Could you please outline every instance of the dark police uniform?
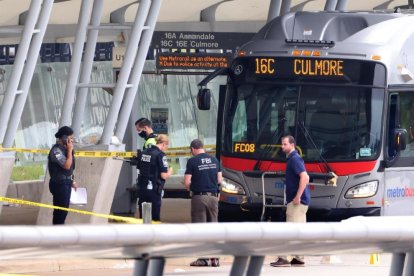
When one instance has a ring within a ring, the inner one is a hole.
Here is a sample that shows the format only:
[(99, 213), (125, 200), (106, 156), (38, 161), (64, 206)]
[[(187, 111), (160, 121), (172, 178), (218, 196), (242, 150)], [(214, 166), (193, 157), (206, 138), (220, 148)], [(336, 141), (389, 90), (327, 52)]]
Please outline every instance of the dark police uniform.
[[(68, 152), (66, 148), (59, 144), (55, 144), (51, 149), (48, 156), (48, 168), (50, 176), (49, 187), (50, 191), (53, 196), (53, 205), (68, 208), (70, 200), (72, 183), (73, 183), (73, 172), (75, 168), (75, 164), (74, 151), (72, 151), (72, 163), (71, 167), (68, 171), (63, 167), (66, 162)], [(53, 213), (53, 224), (64, 224), (66, 217), (68, 212), (60, 210), (55, 209)]]
[(165, 180), (161, 178), (161, 173), (168, 173), (168, 166), (167, 159), (165, 153), (160, 150), (157, 146), (152, 145), (143, 151), (141, 155), (141, 159), (139, 167), (140, 173), (138, 179), (138, 184), (139, 210), (142, 219), (142, 202), (148, 202), (152, 203), (152, 219), (158, 221), (160, 220), (161, 201), (161, 196), (163, 187), (165, 183)]
[(185, 174), (191, 175), (191, 182), (190, 189), (192, 192), (191, 210), (192, 222), (217, 222), (218, 218), (218, 172), (221, 172), (219, 161), (215, 158), (205, 153), (201, 153), (189, 159), (187, 163)]

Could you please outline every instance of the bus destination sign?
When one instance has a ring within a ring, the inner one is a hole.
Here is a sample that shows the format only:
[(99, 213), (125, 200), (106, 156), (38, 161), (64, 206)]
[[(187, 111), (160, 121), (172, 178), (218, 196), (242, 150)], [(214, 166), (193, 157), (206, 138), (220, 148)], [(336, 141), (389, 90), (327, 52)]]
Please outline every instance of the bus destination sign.
[[(328, 59), (310, 59), (296, 58), (292, 60), (291, 70), (293, 74), (299, 76), (343, 76), (343, 66), (344, 60)], [(276, 62), (275, 58), (255, 58), (255, 74), (267, 74), (271, 75), (277, 73), (275, 69), (276, 67)]]
[(249, 81), (302, 81), (306, 82), (321, 81), (339, 83), (349, 83), (365, 85), (374, 85), (384, 87), (386, 71), (384, 65), (375, 61), (328, 58), (285, 57), (244, 57), (234, 61), (231, 68), (234, 75), (238, 81), (248, 80)]

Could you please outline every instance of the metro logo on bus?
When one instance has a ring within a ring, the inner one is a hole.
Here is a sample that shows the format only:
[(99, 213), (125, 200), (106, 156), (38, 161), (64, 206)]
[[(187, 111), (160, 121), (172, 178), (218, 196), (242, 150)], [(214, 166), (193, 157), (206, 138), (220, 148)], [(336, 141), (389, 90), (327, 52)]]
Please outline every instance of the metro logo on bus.
[(236, 142), (235, 142), (233, 146), (233, 151), (236, 153), (254, 153), (255, 151), (255, 145), (254, 143)]

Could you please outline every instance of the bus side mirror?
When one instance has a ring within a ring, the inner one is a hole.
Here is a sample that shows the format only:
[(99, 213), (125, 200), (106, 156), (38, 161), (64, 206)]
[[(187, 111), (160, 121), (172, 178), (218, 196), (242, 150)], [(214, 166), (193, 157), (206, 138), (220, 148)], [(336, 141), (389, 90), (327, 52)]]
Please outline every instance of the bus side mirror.
[(211, 93), (210, 89), (204, 88), (200, 88), (197, 97), (197, 105), (200, 110), (210, 110)]
[(406, 143), (407, 131), (406, 129), (402, 129), (398, 128), (400, 129), (394, 129), (394, 140), (395, 148), (397, 151), (398, 152), (406, 149)]

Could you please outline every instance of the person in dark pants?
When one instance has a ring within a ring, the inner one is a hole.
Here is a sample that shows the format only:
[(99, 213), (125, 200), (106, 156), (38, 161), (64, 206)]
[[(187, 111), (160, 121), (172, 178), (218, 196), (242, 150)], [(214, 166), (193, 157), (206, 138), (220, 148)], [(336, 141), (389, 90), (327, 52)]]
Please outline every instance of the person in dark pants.
[(156, 145), (151, 145), (142, 152), (139, 167), (140, 173), (138, 179), (138, 187), (139, 209), (141, 219), (142, 217), (142, 202), (148, 202), (152, 204), (152, 219), (155, 221), (160, 221), (161, 201), (163, 188), (166, 180), (173, 172), (172, 168), (168, 166), (167, 158), (164, 152), (167, 150), (169, 142), (168, 136), (163, 134), (156, 137)]
[[(61, 207), (68, 208), (70, 200), (71, 192), (71, 187), (77, 188), (76, 182), (73, 179), (73, 174), (75, 167), (75, 161), (73, 147), (73, 130), (67, 126), (62, 126), (55, 135), (57, 139), (56, 144), (52, 146), (48, 156), (48, 169), (50, 176), (49, 189), (53, 196), (53, 205)], [(62, 210), (54, 209), (53, 216), (53, 225), (64, 224), (68, 212)]]
[[(293, 136), (288, 135), (281, 138), (282, 150), (287, 155), (286, 174), (286, 199), (287, 203), (286, 216), (286, 221), (289, 222), (302, 223), (306, 222), (306, 215), (310, 201), (310, 190), (308, 186), (309, 180), (309, 176), (305, 168), (304, 161), (295, 149), (296, 142)], [(276, 267), (295, 266), (304, 266), (305, 264), (303, 256), (294, 256), (290, 262), (286, 256), (279, 256), (277, 260), (269, 265)]]
[[(187, 189), (192, 192), (191, 207), (191, 217), (193, 223), (208, 222), (218, 222), (218, 204), (219, 184), (222, 180), (222, 175), (219, 162), (216, 158), (205, 153), (204, 144), (198, 139), (196, 139), (191, 142), (190, 147), (193, 157), (188, 160), (184, 177), (184, 184)], [(192, 266), (219, 266), (219, 258), (202, 259), (200, 258), (189, 264)]]

